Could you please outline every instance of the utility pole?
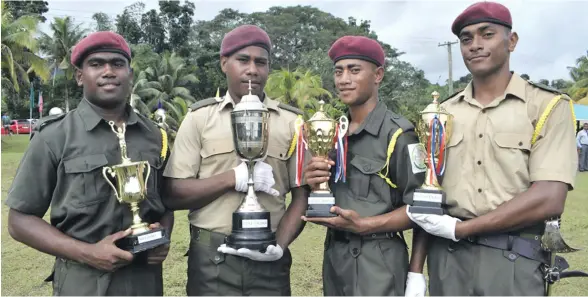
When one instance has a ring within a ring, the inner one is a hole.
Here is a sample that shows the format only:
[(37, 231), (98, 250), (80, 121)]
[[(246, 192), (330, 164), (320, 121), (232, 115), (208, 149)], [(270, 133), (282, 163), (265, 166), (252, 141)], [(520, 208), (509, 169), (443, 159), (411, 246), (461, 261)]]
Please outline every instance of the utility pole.
[(441, 43), (438, 45), (439, 47), (443, 46), (447, 46), (448, 54), (448, 83), (449, 95), (453, 94), (453, 88), (452, 69), (452, 58), (451, 45), (455, 44), (458, 42), (456, 41), (454, 42), (449, 42)]

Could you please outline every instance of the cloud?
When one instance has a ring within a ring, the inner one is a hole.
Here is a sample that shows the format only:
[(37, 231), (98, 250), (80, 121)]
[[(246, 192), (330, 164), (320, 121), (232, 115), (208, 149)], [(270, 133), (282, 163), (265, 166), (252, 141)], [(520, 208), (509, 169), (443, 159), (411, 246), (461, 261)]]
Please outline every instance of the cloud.
[[(443, 83), (447, 79), (448, 69), (447, 47), (439, 47), (440, 43), (458, 40), (450, 31), (451, 23), (465, 8), (476, 1), (469, 0), (451, 1), (425, 0), (401, 1), (382, 1), (370, 0), (348, 1), (276, 1), (264, 0), (242, 1), (195, 1), (195, 20), (211, 20), (221, 9), (230, 8), (247, 13), (258, 11), (265, 11), (272, 6), (311, 5), (346, 20), (349, 16), (361, 20), (370, 20), (372, 28), (381, 40), (406, 53), (400, 58), (425, 71), (427, 77), (430, 81)], [(588, 21), (585, 16), (588, 6), (588, 1), (498, 0), (510, 9), (514, 24), (513, 29), (519, 34), (520, 40), (515, 52), (511, 56), (511, 69), (519, 73), (528, 73), (532, 79), (546, 78), (550, 80), (560, 78), (569, 79), (567, 66), (573, 66), (577, 58), (588, 50)], [(55, 15), (74, 15), (78, 21), (92, 22), (91, 16), (93, 12), (105, 12), (113, 18), (135, 0), (115, 1), (73, 1), (51, 0), (49, 4), (48, 19)], [(457, 43), (452, 48), (453, 72), (453, 80), (467, 74)], [(148, 9), (158, 8), (157, 1), (143, 1)], [(47, 31), (49, 21), (43, 27)]]

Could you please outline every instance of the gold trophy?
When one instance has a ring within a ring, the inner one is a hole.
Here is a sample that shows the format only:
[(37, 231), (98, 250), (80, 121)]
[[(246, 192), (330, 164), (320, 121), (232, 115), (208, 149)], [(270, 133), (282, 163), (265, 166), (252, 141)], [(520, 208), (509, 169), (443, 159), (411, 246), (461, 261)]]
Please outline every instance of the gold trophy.
[(409, 151), (413, 165), (413, 172), (417, 172), (422, 169), (426, 172), (426, 178), (423, 185), (414, 191), (413, 198), (413, 203), (409, 208), (409, 212), (416, 213), (437, 214), (441, 215), (446, 213), (444, 206), (446, 202), (446, 198), (445, 193), (439, 183), (439, 177), (443, 177), (446, 161), (446, 149), (452, 133), (453, 116), (448, 112), (438, 103), (439, 92), (432, 92), (433, 102), (426, 107), (420, 114), (421, 116), (417, 124), (416, 131), (418, 135), (420, 143), (409, 146)]
[[(323, 110), (324, 101), (319, 101), (320, 109), (305, 123), (301, 123), (303, 126), (303, 136), (313, 157), (319, 157), (327, 159), (330, 152), (334, 149), (338, 136), (345, 136), (348, 130), (349, 122), (347, 117), (341, 116), (338, 122), (328, 117)], [(335, 199), (329, 187), (329, 182), (324, 182), (319, 185), (318, 189), (311, 191), (308, 201), (308, 207), (306, 213), (306, 217), (332, 217), (337, 215), (330, 212), (330, 208), (335, 204)], [(338, 147), (339, 154), (344, 154), (344, 147)], [(338, 164), (338, 166), (345, 166), (345, 164)]]
[[(108, 183), (112, 188), (117, 199), (121, 203), (129, 204), (133, 217), (132, 234), (116, 242), (117, 246), (134, 254), (157, 247), (170, 242), (166, 235), (166, 229), (162, 227), (154, 229), (150, 229), (148, 224), (142, 221), (139, 210), (139, 203), (146, 199), (147, 190), (146, 183), (150, 174), (150, 164), (146, 161), (132, 162), (127, 156), (127, 149), (125, 137), (126, 126), (115, 128), (114, 122), (110, 120), (109, 124), (118, 138), (121, 152), (121, 163), (113, 166), (103, 168), (103, 175)], [(116, 179), (116, 186), (112, 183), (111, 178)]]

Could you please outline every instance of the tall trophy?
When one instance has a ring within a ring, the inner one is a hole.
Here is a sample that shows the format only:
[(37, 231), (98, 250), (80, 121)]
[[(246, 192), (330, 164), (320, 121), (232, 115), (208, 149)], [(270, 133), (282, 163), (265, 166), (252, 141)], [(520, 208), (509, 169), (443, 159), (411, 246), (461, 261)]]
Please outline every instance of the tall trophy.
[(411, 160), (415, 160), (422, 165), (423, 161), (426, 168), (426, 178), (423, 185), (414, 191), (413, 198), (413, 203), (409, 208), (409, 212), (414, 213), (437, 214), (442, 215), (448, 211), (443, 207), (446, 203), (446, 195), (439, 183), (439, 177), (443, 176), (445, 170), (446, 158), (446, 148), (451, 136), (453, 120), (453, 116), (448, 112), (438, 103), (439, 93), (435, 91), (432, 95), (434, 99), (420, 114), (421, 115), (416, 128), (420, 143), (413, 147), (410, 152), (411, 156)]
[(267, 153), (269, 133), (268, 129), (269, 113), (267, 109), (256, 95), (251, 95), (251, 84), (249, 80), (249, 94), (244, 96), (231, 113), (231, 119), (234, 145), (239, 156), (247, 165), (249, 174), (248, 183), (248, 191), (243, 202), (233, 214), (232, 219), (232, 233), (226, 238), (226, 245), (235, 249), (244, 248), (264, 252), (268, 245), (276, 245), (275, 233), (271, 229), (270, 212), (260, 205), (254, 190), (254, 166), (256, 162), (264, 159)]
[[(326, 115), (323, 108), (324, 100), (319, 101), (320, 109), (311, 118), (304, 123), (298, 123), (302, 126), (302, 131), (303, 141), (305, 142), (313, 157), (319, 157), (327, 159), (331, 151), (336, 147), (337, 151), (335, 181), (342, 179), (344, 180), (346, 161), (344, 138), (347, 132), (349, 122), (347, 117), (341, 116), (338, 121), (330, 118)], [(306, 212), (306, 217), (333, 217), (337, 215), (330, 212), (331, 207), (335, 204), (335, 198), (329, 187), (329, 181), (319, 184), (318, 189), (313, 190), (310, 194), (308, 201), (308, 206)]]
[[(133, 218), (133, 222), (131, 226), (132, 234), (115, 242), (117, 246), (134, 254), (157, 247), (170, 242), (166, 235), (166, 229), (162, 227), (154, 229), (150, 229), (148, 224), (142, 221), (139, 210), (139, 203), (146, 199), (147, 191), (146, 183), (150, 174), (150, 164), (146, 161), (140, 161), (132, 162), (127, 156), (127, 148), (125, 138), (126, 126), (115, 128), (114, 122), (110, 120), (109, 124), (118, 138), (121, 154), (121, 163), (113, 166), (103, 168), (103, 175), (108, 183), (114, 191), (115, 196), (120, 203), (128, 204), (130, 208)], [(111, 178), (115, 179), (115, 185), (111, 180)]]

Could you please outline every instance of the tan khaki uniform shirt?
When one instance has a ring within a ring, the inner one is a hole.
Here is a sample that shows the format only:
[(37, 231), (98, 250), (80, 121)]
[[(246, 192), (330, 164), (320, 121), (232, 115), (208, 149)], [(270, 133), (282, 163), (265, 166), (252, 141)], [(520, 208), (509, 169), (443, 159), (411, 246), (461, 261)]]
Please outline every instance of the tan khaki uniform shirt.
[(473, 98), (472, 82), (461, 92), (441, 104), (454, 116), (454, 129), (448, 144), (446, 170), (442, 185), (447, 194), (447, 201), (451, 216), (463, 218), (471, 218), (486, 214), (530, 187), (532, 182), (544, 180), (564, 182), (573, 188), (578, 162), (575, 140), (575, 129), (567, 96), (556, 105), (545, 124), (535, 144), (531, 145), (532, 136), (537, 122), (549, 103), (557, 94), (534, 86), (523, 79), (514, 72), (504, 94), (485, 107)]
[[(241, 161), (236, 153), (233, 141), (230, 114), (234, 106), (234, 102), (228, 92), (223, 98), (219, 98), (215, 104), (209, 105), (188, 113), (179, 128), (164, 176), (174, 178), (192, 178), (205, 179), (225, 172), (239, 165)], [(286, 209), (285, 196), (291, 188), (295, 188), (296, 161), (295, 152), (290, 157), (288, 154), (295, 131), (295, 121), (298, 114), (279, 107), (280, 103), (265, 96), (264, 103), (270, 112), (269, 123), (269, 140), (267, 157), (264, 162), (268, 163), (273, 169), (274, 178), (276, 183), (273, 188), (280, 192), (280, 196), (274, 197), (263, 192), (256, 192), (260, 202), (271, 214), (271, 230), (275, 231)], [(215, 232), (230, 234), (232, 226), (232, 213), (238, 208), (246, 194), (232, 190), (216, 199), (205, 207), (190, 212), (189, 219), (192, 225)]]

